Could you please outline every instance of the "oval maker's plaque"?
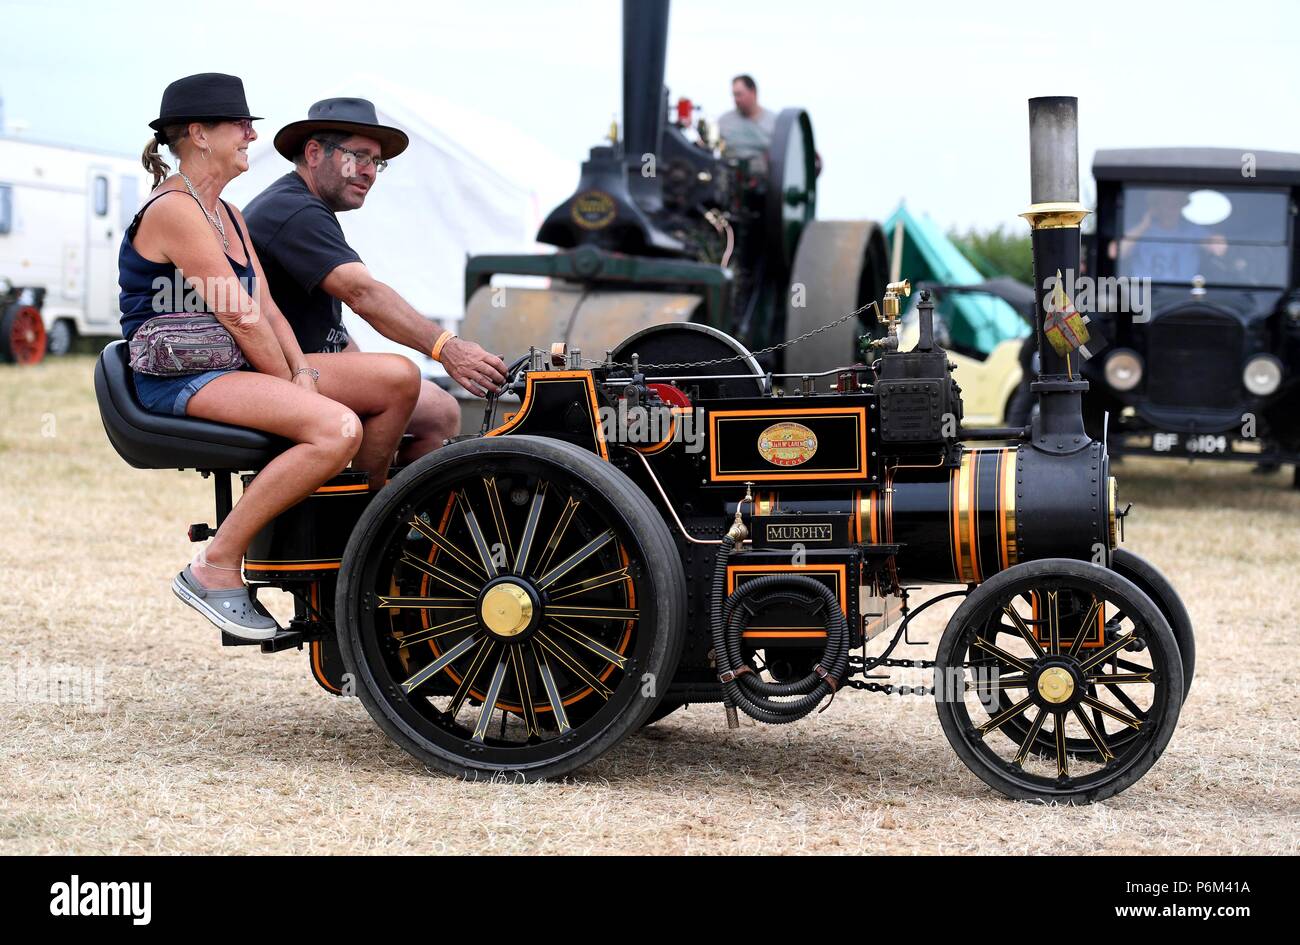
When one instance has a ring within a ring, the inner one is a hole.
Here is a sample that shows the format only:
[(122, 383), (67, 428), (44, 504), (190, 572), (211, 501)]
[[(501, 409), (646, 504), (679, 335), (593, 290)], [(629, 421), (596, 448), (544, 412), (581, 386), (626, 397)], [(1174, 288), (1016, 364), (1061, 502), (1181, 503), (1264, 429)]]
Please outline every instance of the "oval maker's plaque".
[(768, 427), (761, 432), (758, 441), (758, 450), (763, 459), (776, 466), (791, 467), (803, 464), (814, 456), (818, 447), (817, 437), (813, 431), (804, 425), (793, 422), (781, 422)]

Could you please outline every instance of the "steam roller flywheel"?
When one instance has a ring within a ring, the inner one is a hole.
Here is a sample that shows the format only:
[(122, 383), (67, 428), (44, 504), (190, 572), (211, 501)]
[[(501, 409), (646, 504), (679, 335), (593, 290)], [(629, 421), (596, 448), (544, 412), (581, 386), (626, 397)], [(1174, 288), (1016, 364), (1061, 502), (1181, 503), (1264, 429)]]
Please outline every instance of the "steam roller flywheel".
[[(690, 322), (703, 299), (693, 294), (627, 290), (586, 290), (576, 285), (558, 285), (545, 289), (480, 287), (470, 299), (459, 333), (509, 362), (526, 353), (530, 345), (547, 352), (553, 342), (565, 342), (570, 350), (580, 349), (583, 357), (602, 361), (606, 351), (617, 349), (624, 340), (653, 325)], [(462, 432), (478, 432), (483, 416), (483, 400), (462, 399)]]
[[(869, 302), (883, 297), (888, 271), (888, 256), (883, 233), (876, 223), (869, 221), (813, 221), (805, 226), (800, 237), (792, 271), (785, 334), (788, 340), (827, 324)], [(875, 323), (874, 313), (869, 310), (857, 318), (851, 319), (789, 347), (785, 352), (784, 369), (787, 373), (815, 373), (858, 362), (857, 339)]]

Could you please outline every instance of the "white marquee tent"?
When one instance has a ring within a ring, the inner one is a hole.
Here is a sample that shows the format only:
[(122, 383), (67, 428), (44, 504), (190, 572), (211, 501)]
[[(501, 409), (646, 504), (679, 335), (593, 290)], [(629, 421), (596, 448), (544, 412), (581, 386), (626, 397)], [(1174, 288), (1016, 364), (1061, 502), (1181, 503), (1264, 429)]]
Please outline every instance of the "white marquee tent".
[[(232, 182), (226, 194), (240, 207), (293, 166), (270, 146), (276, 129), (303, 117), (312, 101), (334, 96), (364, 97), (375, 103), (380, 122), (403, 128), (412, 140), (409, 148), (384, 171), (361, 209), (338, 214), (346, 236), (376, 278), (392, 286), (423, 315), (444, 319), (459, 319), (464, 312), (464, 260), (471, 254), (547, 251), (533, 241), (544, 216), (570, 193), (579, 173), (574, 163), (559, 158), (530, 136), (497, 119), (475, 113), (440, 98), (397, 86), (377, 77), (361, 75), (332, 91), (326, 90), (304, 101), (300, 114), (271, 117), (260, 124), (261, 139), (253, 146), (249, 171)], [(414, 352), (386, 340), (354, 314), (344, 311), (349, 331), (364, 350), (398, 350), (414, 357)], [(429, 370), (433, 362), (423, 358), (422, 367)]]

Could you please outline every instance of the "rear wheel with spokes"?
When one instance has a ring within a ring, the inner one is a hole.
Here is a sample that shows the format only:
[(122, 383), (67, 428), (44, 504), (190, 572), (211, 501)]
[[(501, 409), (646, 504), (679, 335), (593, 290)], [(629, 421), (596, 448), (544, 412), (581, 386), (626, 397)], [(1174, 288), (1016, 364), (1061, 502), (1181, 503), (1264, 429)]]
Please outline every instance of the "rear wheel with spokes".
[(1013, 566), (976, 588), (953, 616), (942, 638), (936, 660), (937, 706), (944, 732), (962, 760), (984, 781), (1012, 798), (1087, 803), (1112, 796), (1138, 780), (1162, 753), (1176, 725), (1183, 694), (1182, 663), (1174, 636), (1160, 610), (1139, 588), (1111, 570), (1082, 562), (1052, 559)]
[(623, 473), (583, 449), (558, 440), (513, 436), (466, 441), (443, 448), (404, 470), (372, 503), (352, 534), (340, 575), (337, 614), (341, 647), (369, 712), (391, 737), (425, 763), (455, 774), (477, 776), (508, 773), (530, 780), (567, 773), (594, 759), (642, 723), (671, 679), (682, 645), (685, 605), (680, 561), (663, 521), (641, 491)]

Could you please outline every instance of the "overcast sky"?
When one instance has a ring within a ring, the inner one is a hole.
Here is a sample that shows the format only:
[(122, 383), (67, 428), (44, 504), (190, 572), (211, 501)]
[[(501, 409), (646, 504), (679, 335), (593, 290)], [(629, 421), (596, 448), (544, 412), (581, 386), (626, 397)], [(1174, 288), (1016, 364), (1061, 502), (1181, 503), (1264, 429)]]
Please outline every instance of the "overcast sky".
[[(744, 70), (758, 78), (761, 103), (772, 109), (799, 104), (809, 110), (824, 163), (818, 216), (883, 219), (903, 199), (946, 226), (1009, 224), (1028, 202), (1026, 99), (1036, 94), (1079, 96), (1084, 175), (1095, 148), (1185, 145), (1300, 151), (1300, 2), (1145, 3), (1141, 2), (971, 3), (942, 0), (889, 4), (808, 0), (676, 0), (671, 12), (667, 80), (673, 97), (688, 95), (714, 115), (730, 107), (729, 77)], [(380, 0), (257, 3), (240, 0), (192, 4), (0, 0), (4, 42), (0, 79), (7, 123), (25, 122), (28, 137), (138, 154), (167, 81), (195, 72), (223, 70), (243, 77), (253, 112), (270, 117), (255, 148), (268, 148), (277, 124), (304, 115), (309, 104), (351, 74), (368, 71), (515, 123), (560, 155), (578, 164), (621, 109), (620, 3), (615, 0), (479, 0), (471, 3)]]

